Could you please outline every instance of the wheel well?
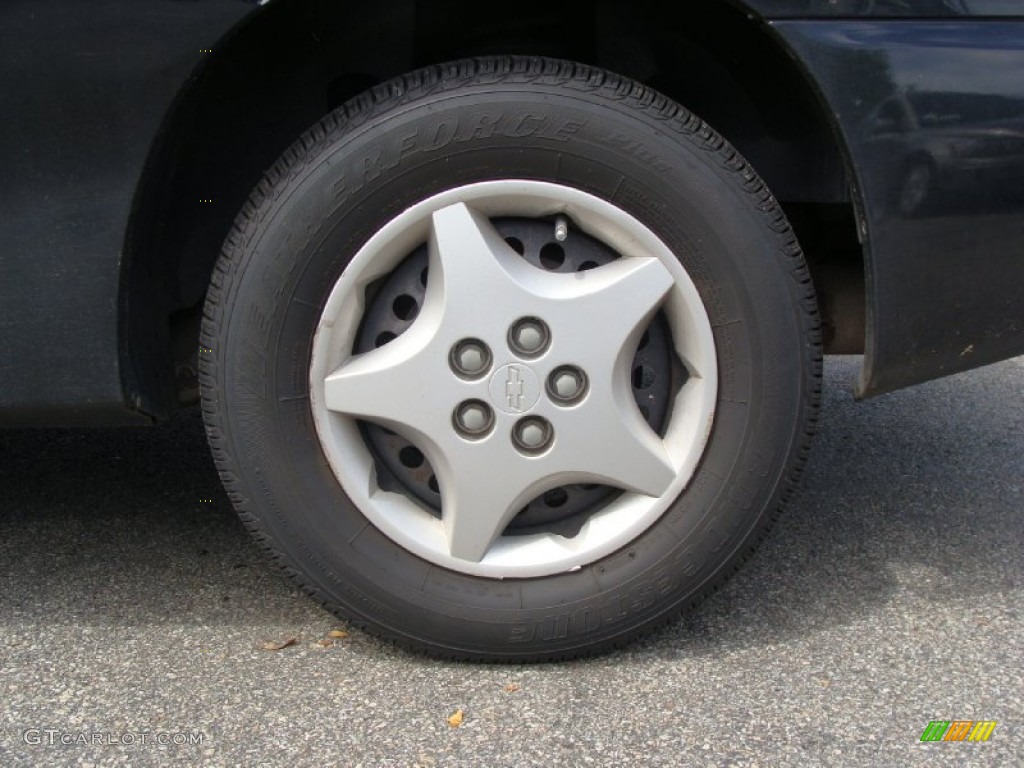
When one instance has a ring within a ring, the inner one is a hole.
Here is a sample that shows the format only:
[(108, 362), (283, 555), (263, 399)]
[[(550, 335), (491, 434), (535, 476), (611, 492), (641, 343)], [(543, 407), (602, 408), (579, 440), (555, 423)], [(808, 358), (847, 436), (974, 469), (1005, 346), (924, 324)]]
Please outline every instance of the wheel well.
[(194, 401), (199, 316), (212, 268), (230, 224), (261, 175), (293, 140), (325, 113), (372, 86), (420, 66), (474, 55), (521, 54), (566, 58), (609, 69), (659, 89), (708, 121), (747, 157), (785, 207), (807, 252), (824, 313), (826, 348), (857, 352), (863, 348), (863, 266), (841, 153), (820, 104), (796, 66), (767, 27), (723, 0), (694, 0), (665, 7), (641, 0), (521, 0), (514, 10), (461, 0), (402, 0), (392, 3), (325, 3), (314, 0), (292, 0), (265, 4), (222, 40), (178, 96), (153, 147), (141, 181), (124, 251), (121, 289), (122, 343), (126, 390), (143, 411), (162, 418), (178, 403)]

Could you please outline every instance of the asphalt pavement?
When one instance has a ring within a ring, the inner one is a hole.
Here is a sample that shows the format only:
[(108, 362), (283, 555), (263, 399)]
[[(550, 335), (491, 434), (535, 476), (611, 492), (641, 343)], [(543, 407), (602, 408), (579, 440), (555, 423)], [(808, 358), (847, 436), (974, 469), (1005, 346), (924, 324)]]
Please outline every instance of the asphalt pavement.
[[(850, 394), (857, 358), (827, 359), (823, 420), (801, 490), (757, 557), (696, 613), (623, 652), (588, 660), (534, 667), (445, 663), (414, 657), (350, 628), (297, 592), (251, 544), (218, 484), (195, 413), (153, 430), (0, 431), (0, 766), (120, 765), (285, 766), (746, 766), (1024, 766), (1024, 357), (858, 404)], [(921, 734), (932, 720), (997, 721), (988, 741), (922, 743)]]

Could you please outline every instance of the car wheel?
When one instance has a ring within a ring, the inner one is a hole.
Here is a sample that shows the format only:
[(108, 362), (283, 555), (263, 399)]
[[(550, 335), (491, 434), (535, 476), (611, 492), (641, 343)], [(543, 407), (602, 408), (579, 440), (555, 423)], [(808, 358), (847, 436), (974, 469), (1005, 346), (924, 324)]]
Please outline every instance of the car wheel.
[(634, 82), (577, 64), (542, 59), (494, 58), (431, 67), (378, 87), (325, 117), (291, 147), (266, 175), (237, 219), (211, 280), (202, 334), (202, 404), (217, 467), (244, 522), (284, 568), (314, 597), (360, 626), (412, 649), (452, 658), (530, 660), (566, 658), (614, 647), (696, 605), (748, 556), (791, 491), (807, 451), (820, 387), (819, 327), (811, 281), (797, 244), (776, 201), (735, 150), (684, 108)]

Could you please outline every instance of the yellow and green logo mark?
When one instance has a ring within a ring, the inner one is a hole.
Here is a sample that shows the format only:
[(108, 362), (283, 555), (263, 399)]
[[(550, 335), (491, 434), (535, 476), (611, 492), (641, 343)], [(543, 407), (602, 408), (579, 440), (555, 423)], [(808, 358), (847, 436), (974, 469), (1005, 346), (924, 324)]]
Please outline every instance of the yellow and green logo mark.
[(921, 742), (952, 741), (987, 741), (997, 725), (997, 721), (930, 721), (920, 738)]

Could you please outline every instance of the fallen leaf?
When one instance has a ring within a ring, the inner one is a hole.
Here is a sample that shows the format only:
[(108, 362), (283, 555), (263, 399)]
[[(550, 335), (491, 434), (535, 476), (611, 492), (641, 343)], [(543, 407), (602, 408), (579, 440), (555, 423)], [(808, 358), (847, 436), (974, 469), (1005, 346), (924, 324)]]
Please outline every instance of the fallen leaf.
[(317, 641), (317, 645), (324, 647), (330, 647), (335, 644), (335, 640), (331, 638), (323, 638)]
[(831, 683), (831, 679), (818, 679), (818, 681), (817, 681), (822, 688), (827, 688), (829, 687)]
[(464, 710), (460, 708), (447, 718), (448, 725), (452, 728), (458, 728), (463, 723), (464, 715)]
[(348, 636), (347, 632), (343, 630), (332, 630), (327, 634), (332, 638), (344, 638)]
[(517, 683), (510, 683), (505, 686), (505, 692), (515, 692), (520, 690), (521, 686)]
[(281, 642), (274, 642), (270, 641), (266, 642), (262, 645), (262, 649), (266, 651), (278, 651), (284, 648), (297, 644), (298, 640), (294, 636)]

